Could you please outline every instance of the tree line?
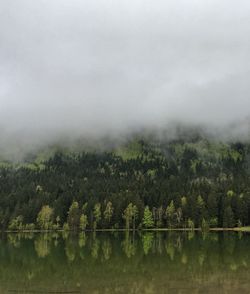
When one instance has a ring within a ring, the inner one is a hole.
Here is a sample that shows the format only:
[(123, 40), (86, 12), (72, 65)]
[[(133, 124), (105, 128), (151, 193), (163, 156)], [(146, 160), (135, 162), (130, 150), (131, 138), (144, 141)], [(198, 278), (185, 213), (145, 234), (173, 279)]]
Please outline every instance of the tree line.
[(250, 148), (248, 144), (236, 143), (228, 144), (197, 138), (189, 141), (179, 140), (168, 142), (138, 140), (136, 153), (129, 145), (125, 150), (125, 155), (115, 150), (111, 152), (88, 152), (74, 153), (58, 152), (40, 165), (31, 167), (26, 165), (0, 167), (0, 223), (1, 229), (18, 230), (30, 229), (55, 230), (59, 229), (70, 230), (123, 229), (131, 230), (146, 228), (197, 228), (246, 226), (250, 224)]

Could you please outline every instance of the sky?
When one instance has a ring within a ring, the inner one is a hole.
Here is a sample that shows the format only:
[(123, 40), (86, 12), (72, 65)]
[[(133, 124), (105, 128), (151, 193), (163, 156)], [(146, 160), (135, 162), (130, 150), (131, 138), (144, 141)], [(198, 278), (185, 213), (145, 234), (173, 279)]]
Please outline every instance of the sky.
[(28, 149), (52, 143), (59, 138), (68, 138), (72, 140), (82, 137), (120, 136), (142, 128), (170, 128), (176, 124), (203, 127), (219, 135), (244, 138), (250, 137), (249, 125), (250, 119), (250, 1), (244, 0), (71, 0), (0, 0), (0, 152), (13, 150)]

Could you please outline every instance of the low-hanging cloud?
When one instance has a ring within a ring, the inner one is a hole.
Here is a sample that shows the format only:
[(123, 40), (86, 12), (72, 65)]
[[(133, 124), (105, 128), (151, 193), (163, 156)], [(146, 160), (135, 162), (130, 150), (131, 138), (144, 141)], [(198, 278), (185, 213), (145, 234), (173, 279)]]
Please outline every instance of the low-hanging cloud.
[(0, 150), (30, 149), (51, 143), (60, 138), (68, 138), (72, 140), (83, 137), (96, 137), (111, 135), (125, 134), (140, 128), (165, 128), (175, 123), (194, 126), (203, 126), (213, 132), (247, 137), (249, 133), (250, 101), (250, 3), (246, 0), (203, 0), (168, 0), (83, 0), (1, 0), (0, 8)]

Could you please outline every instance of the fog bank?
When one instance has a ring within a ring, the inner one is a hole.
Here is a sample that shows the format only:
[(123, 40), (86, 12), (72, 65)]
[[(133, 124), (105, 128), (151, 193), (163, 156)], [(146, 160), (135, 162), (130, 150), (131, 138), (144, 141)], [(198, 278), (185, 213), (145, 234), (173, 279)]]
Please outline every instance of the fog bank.
[(221, 138), (249, 139), (250, 99), (250, 2), (246, 0), (203, 0), (168, 0), (126, 0), (66, 0), (1, 0), (0, 8), (0, 153), (11, 154), (19, 151), (30, 150), (62, 140), (71, 142), (80, 138), (91, 138), (95, 140), (108, 135), (113, 138), (125, 137), (142, 129), (168, 129), (172, 137), (174, 132), (173, 125), (198, 126)]

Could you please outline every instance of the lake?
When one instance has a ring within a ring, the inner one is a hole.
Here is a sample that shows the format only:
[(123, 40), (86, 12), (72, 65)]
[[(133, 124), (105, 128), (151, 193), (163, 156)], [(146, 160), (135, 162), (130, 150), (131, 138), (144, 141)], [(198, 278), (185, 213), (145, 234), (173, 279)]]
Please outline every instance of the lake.
[(0, 293), (91, 293), (95, 294), (122, 293), (145, 293), (149, 294), (170, 293), (250, 293), (250, 234), (234, 233), (218, 233), (214, 232), (203, 234), (199, 232), (153, 232), (127, 233), (123, 232), (107, 233), (89, 233), (71, 234), (66, 232), (41, 234), (37, 233), (2, 234), (0, 240)]

